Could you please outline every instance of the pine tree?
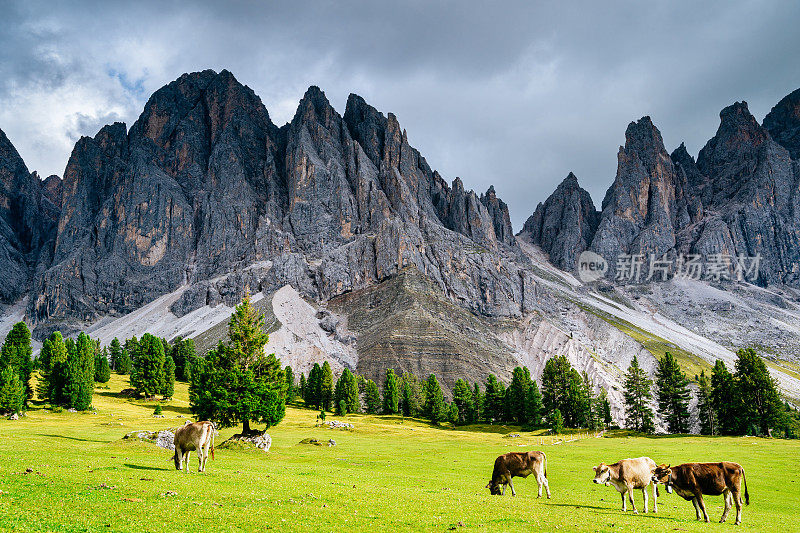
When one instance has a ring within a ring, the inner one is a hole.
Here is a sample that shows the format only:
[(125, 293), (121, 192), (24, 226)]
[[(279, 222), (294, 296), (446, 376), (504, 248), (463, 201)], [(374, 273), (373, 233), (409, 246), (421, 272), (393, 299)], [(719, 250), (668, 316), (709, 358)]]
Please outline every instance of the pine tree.
[(626, 427), (632, 430), (645, 433), (650, 433), (654, 432), (653, 410), (649, 407), (649, 402), (652, 398), (652, 382), (643, 369), (639, 365), (635, 354), (626, 374), (624, 395), (626, 412)]
[(512, 380), (506, 392), (506, 400), (507, 406), (505, 419), (520, 424), (525, 424), (527, 421), (527, 416), (526, 407), (528, 402), (527, 398), (532, 382), (528, 368), (516, 367), (513, 371), (512, 376)]
[(333, 399), (333, 377), (331, 367), (328, 361), (325, 361), (322, 366), (320, 386), (320, 396), (321, 408), (327, 411), (331, 411)]
[(453, 423), (463, 424), (472, 423), (474, 420), (474, 403), (473, 394), (467, 382), (462, 379), (458, 379), (453, 388), (453, 404), (457, 407), (458, 417)]
[(401, 388), (401, 406), (403, 415), (409, 417), (415, 417), (419, 415), (422, 407), (422, 393), (418, 378), (412, 373), (408, 372), (404, 372), (401, 378), (402, 385)]
[(594, 393), (594, 385), (585, 370), (582, 374), (583, 382), (582, 400), (583, 404), (583, 426), (591, 430), (596, 430), (602, 425), (601, 407), (598, 396)]
[(365, 393), (365, 400), (366, 412), (369, 414), (379, 414), (381, 403), (380, 395), (376, 382), (367, 379)]
[(162, 392), (164, 388), (164, 363), (165, 359), (162, 340), (146, 332), (136, 345), (133, 357), (133, 366), (130, 381), (132, 386), (138, 394), (147, 398), (151, 398)]
[(130, 366), (129, 371), (124, 374), (129, 374), (132, 372), (134, 365), (134, 359), (137, 352), (139, 341), (135, 336), (131, 338), (126, 340), (124, 344), (124, 349), (128, 356), (130, 360)]
[(531, 426), (536, 427), (541, 426), (543, 409), (542, 397), (537, 382), (532, 380), (529, 389), (526, 399), (526, 423)]
[(170, 398), (174, 395), (175, 375), (175, 362), (171, 356), (166, 356), (164, 363), (164, 385), (161, 394), (164, 399)]
[(280, 422), (285, 414), (285, 399), (284, 395), (285, 377), (280, 361), (273, 354), (265, 355), (263, 350), (269, 338), (264, 332), (264, 316), (252, 306), (248, 293), (234, 311), (229, 326), (229, 343), (221, 343), (204, 358), (197, 358), (192, 366), (190, 386), (190, 407), (198, 418), (216, 421), (220, 427), (231, 427), (241, 422), (243, 435), (252, 433), (250, 422), (264, 423), (268, 428)]
[(480, 387), (478, 382), (475, 382), (473, 389), (473, 398), (474, 410), (473, 421), (477, 423), (485, 419), (485, 415), (485, 395), (481, 392)]
[(549, 418), (550, 422), (550, 429), (553, 434), (559, 434), (563, 432), (564, 424), (564, 420), (560, 410), (556, 408), (552, 414)]
[(293, 402), (296, 396), (297, 390), (295, 384), (295, 376), (293, 371), (290, 365), (287, 365), (284, 370), (285, 381), (286, 399), (287, 403)]
[(119, 364), (122, 352), (122, 347), (117, 337), (115, 337), (109, 345), (110, 365), (111, 370), (117, 371), (119, 367)]
[(695, 377), (698, 385), (698, 412), (701, 430), (701, 435), (718, 435), (718, 426), (712, 400), (712, 389), (710, 380), (703, 370), (700, 375)]
[(736, 435), (746, 431), (746, 426), (743, 426), (739, 417), (740, 407), (740, 400), (733, 375), (729, 372), (723, 361), (717, 360), (712, 371), (711, 382), (711, 403), (716, 415), (720, 434), (727, 435)]
[(670, 352), (666, 352), (659, 360), (657, 365), (656, 376), (657, 400), (660, 414), (665, 419), (669, 433), (689, 433), (689, 403), (690, 397), (689, 382), (686, 376), (681, 370), (677, 361)]
[(3, 345), (0, 349), (0, 370), (8, 366), (12, 367), (17, 374), (25, 390), (25, 401), (33, 397), (33, 389), (30, 383), (30, 379), (34, 364), (31, 358), (32, 351), (30, 330), (24, 322), (18, 322), (12, 328), (6, 337)]
[(40, 352), (41, 368), (38, 394), (41, 399), (46, 399), (53, 405), (62, 405), (67, 403), (65, 387), (67, 380), (67, 349), (60, 332), (56, 331), (52, 333), (48, 339), (46, 339)]
[[(112, 353), (116, 353), (114, 367), (115, 372), (120, 375), (128, 375), (131, 373), (132, 365), (131, 353), (129, 350), (129, 343), (132, 348), (134, 343), (126, 342), (125, 347), (121, 346), (118, 339), (116, 337), (111, 344)], [(139, 344), (137, 340), (135, 344)]]
[(79, 411), (87, 410), (91, 406), (94, 387), (94, 367), (95, 357), (93, 341), (84, 333), (80, 333), (76, 342), (65, 343), (68, 349), (67, 360), (67, 371), (65, 389), (66, 402), (69, 407)]
[(424, 394), (423, 415), (435, 425), (437, 425), (447, 417), (446, 406), (443, 393), (435, 375), (431, 374), (425, 383), (424, 390)]
[(344, 372), (343, 372), (338, 379), (334, 388), (334, 403), (336, 407), (335, 414), (342, 417), (348, 413), (346, 403), (344, 399), (345, 393), (345, 382), (346, 380)]
[(762, 358), (751, 348), (737, 350), (735, 380), (738, 393), (743, 401), (743, 411), (741, 415), (748, 427), (757, 427), (761, 435), (769, 435), (771, 429), (781, 422), (783, 414), (783, 404), (780, 399), (775, 381), (771, 376)]
[(611, 408), (610, 403), (608, 399), (606, 390), (602, 390), (598, 398), (600, 406), (601, 419), (603, 423), (604, 428), (608, 428), (613, 420), (611, 412)]
[(487, 379), (485, 386), (484, 405), (484, 416), (487, 421), (494, 422), (501, 422), (504, 420), (505, 408), (505, 397), (506, 391), (504, 386), (494, 375), (490, 375)]
[(97, 355), (95, 363), (95, 373), (94, 380), (98, 383), (107, 383), (110, 379), (111, 372), (108, 360), (108, 355), (107, 351), (105, 348)]
[(393, 369), (387, 369), (384, 383), (383, 394), (383, 410), (384, 414), (397, 414), (399, 411), (399, 390), (397, 377)]
[(585, 418), (587, 400), (582, 377), (571, 365), (565, 356), (557, 356), (546, 361), (542, 376), (542, 394), (545, 413), (548, 419), (552, 418), (555, 408), (560, 411), (566, 427), (578, 427)]
[(348, 413), (358, 413), (360, 409), (360, 403), (358, 383), (354, 374), (349, 369), (345, 368), (342, 375), (344, 378), (342, 394), (341, 400), (343, 400)]
[(300, 376), (298, 390), (299, 388), (299, 395), (301, 399), (305, 400), (305, 395), (307, 386), (305, 374), (301, 373)]
[(321, 406), (321, 389), (322, 371), (321, 366), (315, 362), (309, 374), (309, 377), (306, 383), (304, 399), (306, 406), (318, 408)]
[(5, 414), (11, 414), (20, 413), (24, 410), (26, 395), (24, 386), (19, 378), (19, 374), (15, 368), (7, 364), (0, 372), (0, 413)]
[(446, 420), (454, 425), (458, 423), (460, 416), (458, 406), (454, 403), (446, 404), (445, 410), (446, 414)]
[(190, 380), (191, 367), (197, 356), (195, 346), (193, 339), (184, 339), (177, 336), (171, 348), (170, 353), (175, 363), (175, 369), (176, 379), (186, 381)]

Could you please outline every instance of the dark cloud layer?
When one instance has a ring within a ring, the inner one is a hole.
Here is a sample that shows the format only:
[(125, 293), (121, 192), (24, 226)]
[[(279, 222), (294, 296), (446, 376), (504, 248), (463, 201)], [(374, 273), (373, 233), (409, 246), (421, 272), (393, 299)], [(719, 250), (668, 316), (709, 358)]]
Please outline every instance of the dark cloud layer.
[(467, 186), (483, 191), (494, 183), (499, 195), (510, 204), (515, 229), (571, 170), (599, 203), (616, 170), (616, 153), (628, 122), (649, 114), (662, 132), (669, 151), (683, 141), (694, 155), (715, 131), (720, 109), (736, 100), (746, 100), (759, 120), (783, 96), (800, 85), (800, 31), (800, 4), (743, 2), (671, 3), (637, 2), (508, 2), (503, 5), (480, 2), (232, 2), (181, 3), (171, 2), (4, 2), (0, 19), (0, 124), (30, 166), (42, 174), (61, 173), (77, 135), (93, 135), (103, 123), (120, 119), (132, 124), (150, 93), (187, 71), (227, 68), (259, 94), (277, 124), (289, 120), (308, 84), (320, 85), (341, 113), (348, 94), (355, 91), (380, 110), (394, 112), (431, 165), (449, 179), (460, 175)]

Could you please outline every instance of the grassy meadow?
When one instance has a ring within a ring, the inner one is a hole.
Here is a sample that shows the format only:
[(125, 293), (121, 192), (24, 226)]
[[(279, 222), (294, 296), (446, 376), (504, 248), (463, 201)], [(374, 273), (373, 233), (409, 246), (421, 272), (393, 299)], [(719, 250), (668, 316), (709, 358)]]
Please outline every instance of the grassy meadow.
[[(274, 443), (269, 453), (248, 449), (217, 449), (204, 474), (197, 474), (196, 454), (192, 455), (192, 474), (178, 473), (168, 461), (172, 453), (148, 443), (121, 439), (128, 431), (179, 426), (189, 414), (186, 384), (176, 383), (176, 399), (164, 404), (164, 419), (151, 417), (155, 403), (121, 398), (117, 392), (128, 386), (126, 378), (114, 375), (107, 388), (97, 388), (93, 402), (98, 414), (47, 411), (34, 405), (20, 421), (0, 421), (0, 531), (129, 531), (142, 532), (193, 531), (412, 531), (641, 531), (726, 531), (735, 529), (733, 512), (725, 525), (716, 523), (722, 512), (722, 497), (705, 498), (712, 524), (696, 523), (692, 504), (662, 490), (658, 514), (621, 513), (619, 496), (613, 488), (592, 484), (592, 465), (645, 454), (660, 462), (733, 460), (744, 464), (752, 504), (744, 508), (742, 529), (750, 532), (800, 529), (800, 486), (795, 465), (800, 456), (800, 442), (752, 438), (630, 437), (623, 433), (540, 447), (538, 435), (522, 432), (519, 438), (503, 437), (519, 429), (505, 426), (477, 426), (464, 429), (436, 428), (417, 420), (361, 415), (347, 416), (355, 430), (336, 430), (314, 427), (316, 411), (289, 407), (285, 420), (270, 431)], [(518, 496), (492, 497), (485, 488), (495, 457), (504, 452), (541, 449), (547, 454), (552, 499), (537, 499), (535, 480), (514, 478)], [(297, 444), (306, 437), (337, 441), (335, 448)], [(217, 446), (236, 430), (221, 430)], [(635, 499), (641, 509), (641, 492)]]

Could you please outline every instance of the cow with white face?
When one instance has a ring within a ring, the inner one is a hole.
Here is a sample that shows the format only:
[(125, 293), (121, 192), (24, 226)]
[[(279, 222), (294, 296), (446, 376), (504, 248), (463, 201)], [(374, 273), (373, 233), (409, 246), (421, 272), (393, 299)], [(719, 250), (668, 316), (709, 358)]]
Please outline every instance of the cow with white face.
[(653, 488), (653, 512), (657, 513), (657, 499), (658, 493), (657, 484), (651, 480), (657, 464), (647, 456), (633, 459), (625, 459), (613, 464), (606, 464), (602, 462), (597, 467), (593, 467), (595, 474), (593, 481), (596, 484), (613, 485), (621, 495), (623, 512), (627, 511), (626, 494), (629, 499), (634, 513), (638, 514), (633, 497), (633, 489), (641, 489), (644, 501), (644, 512), (648, 512), (648, 498), (647, 489), (650, 484)]

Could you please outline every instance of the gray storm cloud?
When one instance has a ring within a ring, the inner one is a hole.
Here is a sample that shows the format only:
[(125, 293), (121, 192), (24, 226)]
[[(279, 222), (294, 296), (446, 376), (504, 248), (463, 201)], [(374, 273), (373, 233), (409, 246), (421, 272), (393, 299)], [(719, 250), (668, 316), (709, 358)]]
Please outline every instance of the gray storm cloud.
[(491, 183), (510, 207), (515, 229), (571, 170), (599, 204), (615, 173), (617, 147), (623, 143), (626, 123), (649, 114), (661, 130), (669, 151), (683, 141), (694, 155), (716, 130), (720, 108), (744, 98), (759, 120), (783, 96), (800, 86), (799, 3), (711, 2), (698, 7), (695, 3), (588, 3), (520, 2), (488, 6), (483, 2), (344, 2), (244, 3), (86, 2), (4, 2), (0, 19), (0, 124), (30, 167), (45, 175), (62, 173), (73, 144), (80, 135), (92, 135), (105, 123), (122, 119), (131, 126), (151, 92), (187, 71), (227, 68), (257, 92), (278, 125), (290, 119), (307, 86), (319, 85), (341, 113), (348, 94), (355, 91), (383, 112), (394, 112), (414, 144), (448, 180), (460, 176), (467, 186), (483, 192)]

